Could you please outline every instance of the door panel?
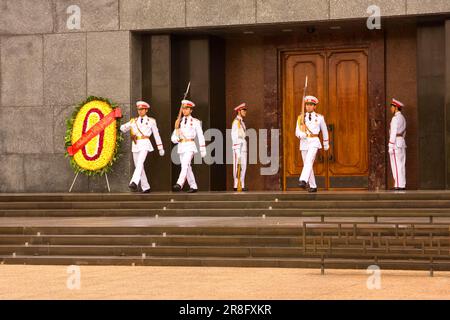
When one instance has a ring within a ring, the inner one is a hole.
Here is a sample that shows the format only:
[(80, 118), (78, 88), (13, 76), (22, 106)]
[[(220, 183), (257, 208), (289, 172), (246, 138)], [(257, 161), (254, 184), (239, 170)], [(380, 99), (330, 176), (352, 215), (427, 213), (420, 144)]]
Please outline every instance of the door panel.
[[(285, 64), (286, 76), (285, 81), (284, 120), (285, 144), (286, 171), (289, 176), (299, 176), (302, 170), (303, 164), (299, 147), (299, 141), (295, 136), (296, 122), (297, 118), (301, 113), (303, 90), (305, 83), (305, 76), (308, 75), (308, 92), (316, 92), (320, 100), (325, 96), (325, 64), (326, 58), (325, 53), (315, 53), (288, 55), (285, 56)], [(324, 175), (324, 163), (316, 160), (315, 171), (317, 175)]]
[(366, 175), (368, 171), (367, 122), (367, 55), (363, 52), (331, 52), (328, 58), (329, 82), (329, 104), (326, 115), (327, 124), (333, 126), (334, 135), (333, 148), (332, 153), (334, 158), (329, 160), (329, 170), (330, 176), (349, 175)]
[(367, 188), (368, 167), (367, 104), (367, 51), (363, 49), (348, 50), (327, 50), (311, 52), (291, 52), (283, 55), (283, 137), (285, 189), (295, 189), (303, 165), (299, 148), (299, 141), (295, 136), (296, 119), (301, 112), (301, 102), (306, 74), (308, 77), (308, 85), (307, 94), (318, 96), (320, 103), (316, 111), (324, 115), (329, 128), (331, 149), (327, 153), (320, 149), (315, 164), (314, 171), (316, 175), (319, 187), (332, 188)]

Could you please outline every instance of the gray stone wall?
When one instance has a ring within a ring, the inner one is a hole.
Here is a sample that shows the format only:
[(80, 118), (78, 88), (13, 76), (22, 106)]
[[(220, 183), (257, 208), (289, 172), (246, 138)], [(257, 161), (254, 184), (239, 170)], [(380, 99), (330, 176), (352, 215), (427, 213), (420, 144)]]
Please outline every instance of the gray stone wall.
[[(64, 142), (65, 122), (77, 103), (89, 95), (97, 95), (107, 97), (122, 105), (127, 120), (134, 101), (140, 98), (139, 65), (133, 60), (139, 47), (130, 31), (137, 30), (168, 30), (184, 28), (236, 25), (251, 25), (303, 21), (360, 18), (367, 16), (367, 7), (372, 4), (380, 5), (383, 16), (393, 16), (450, 13), (450, 1), (446, 0), (223, 0), (0, 0), (0, 192), (52, 192), (67, 191), (73, 178), (73, 173), (64, 154)], [(131, 169), (129, 152), (127, 152), (110, 176), (113, 191), (126, 191)], [(106, 191), (104, 179), (91, 179), (80, 177), (73, 191)], [(67, 20), (72, 14), (66, 10), (73, 5), (78, 5), (81, 13), (80, 29), (68, 29)], [(123, 150), (128, 151), (130, 147), (127, 139)]]
[(368, 16), (367, 9), (370, 5), (376, 5), (380, 7), (382, 16), (397, 16), (435, 14), (450, 12), (450, 1), (446, 0), (317, 0), (230, 0), (226, 1), (220, 0), (120, 0), (120, 28), (128, 30), (143, 30), (194, 27), (224, 26), (229, 25), (253, 25), (273, 23), (344, 19), (353, 18), (363, 18)]
[[(131, 101), (130, 32), (119, 30), (118, 17), (118, 1), (72, 1), (0, 0), (1, 17), (0, 28), (2, 33), (0, 42), (0, 192), (64, 192), (68, 190), (74, 176), (68, 160), (64, 155), (64, 136), (66, 128), (65, 121), (71, 114), (76, 104), (91, 94), (110, 98), (121, 105), (126, 119), (129, 117)], [(129, 151), (125, 153), (109, 177), (113, 191), (126, 191), (130, 172)], [(73, 191), (106, 191), (106, 184), (104, 178), (98, 179), (80, 176)], [(67, 6), (76, 2), (81, 7), (82, 19), (81, 29), (75, 32), (66, 28)], [(123, 147), (124, 151), (128, 151), (130, 142), (126, 141)]]
[[(249, 25), (288, 22), (293, 22), (346, 19), (351, 18), (363, 18), (368, 16), (367, 9), (370, 5), (376, 5), (380, 7), (382, 17), (450, 13), (450, 1), (446, 0), (230, 0), (226, 1), (220, 0), (0, 0), (0, 35), (68, 33), (129, 30), (155, 30), (200, 27), (236, 25)], [(81, 28), (77, 30), (68, 30), (66, 25), (68, 17), (67, 8), (72, 5), (77, 5), (81, 11)]]

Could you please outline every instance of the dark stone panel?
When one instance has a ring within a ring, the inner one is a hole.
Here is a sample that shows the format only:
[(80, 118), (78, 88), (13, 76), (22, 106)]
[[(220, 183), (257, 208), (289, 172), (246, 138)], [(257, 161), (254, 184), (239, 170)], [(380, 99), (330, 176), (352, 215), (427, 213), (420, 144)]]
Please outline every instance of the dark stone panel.
[(385, 102), (386, 98), (385, 91), (385, 41), (383, 32), (372, 32), (368, 39), (369, 43), (368, 88), (368, 117), (369, 124), (368, 128), (369, 148), (369, 169), (368, 186), (369, 190), (386, 189), (386, 172), (387, 168), (386, 155), (387, 138), (385, 129), (387, 125), (385, 114)]
[[(180, 102), (186, 89), (187, 84), (191, 82), (190, 92), (187, 98), (192, 100), (196, 105), (193, 116), (202, 121), (202, 127), (204, 132), (210, 128), (225, 128), (224, 104), (223, 100), (224, 94), (224, 74), (223, 70), (224, 50), (219, 50), (223, 45), (220, 40), (209, 37), (174, 37), (172, 41), (172, 67), (172, 113), (171, 130), (178, 115)], [(202, 164), (193, 164), (193, 169), (196, 180), (200, 190), (225, 190), (225, 176), (224, 178), (225, 167), (221, 165), (208, 166), (203, 160)], [(180, 167), (179, 165), (172, 165), (172, 184), (174, 184), (178, 178)], [(199, 154), (195, 155), (198, 159)]]
[(447, 20), (445, 27), (445, 38), (446, 36), (445, 44), (446, 46), (445, 51), (446, 55), (445, 59), (446, 63), (446, 90), (445, 88), (446, 96), (446, 105), (445, 109), (446, 117), (446, 188), (450, 190), (450, 20)]
[[(262, 37), (248, 35), (244, 35), (236, 38), (227, 39), (226, 48), (226, 124), (229, 130), (236, 115), (233, 108), (245, 101), (248, 106), (248, 113), (245, 121), (247, 128), (256, 130), (265, 129), (264, 104), (264, 49)], [(255, 164), (248, 163), (246, 177), (246, 185), (252, 190), (257, 191), (261, 191), (265, 189), (264, 178), (260, 172), (262, 166), (259, 162)], [(227, 190), (232, 190), (233, 186), (233, 169), (232, 165), (227, 165)]]
[(421, 189), (442, 189), (446, 187), (445, 152), (445, 81), (445, 29), (442, 23), (435, 24), (422, 24), (418, 26), (417, 35), (417, 62), (418, 68), (417, 72), (418, 88), (418, 121), (419, 143), (419, 166), (420, 170), (419, 179)]
[[(417, 96), (417, 27), (415, 22), (409, 23), (403, 23), (392, 21), (387, 25), (386, 38), (386, 117), (387, 121), (386, 136), (389, 130), (389, 126), (392, 116), (389, 106), (393, 98), (399, 99), (407, 106), (402, 110), (407, 122), (407, 129), (406, 142), (407, 146), (406, 163), (406, 184), (408, 189), (418, 189), (418, 157)], [(389, 154), (386, 152), (387, 170), (387, 187), (390, 188), (394, 185), (390, 163)]]
[(157, 191), (167, 191), (171, 190), (171, 154), (172, 145), (170, 138), (172, 130), (171, 109), (172, 100), (170, 83), (171, 79), (170, 68), (171, 70), (171, 41), (170, 36), (143, 36), (142, 41), (142, 68), (143, 90), (143, 99), (151, 104), (149, 116), (154, 117), (156, 120), (165, 151), (165, 157), (160, 157), (158, 151), (151, 153), (146, 162), (146, 171), (151, 176), (152, 190)]
[(330, 177), (330, 188), (359, 188), (366, 189), (370, 186), (369, 185), (368, 177), (364, 176), (344, 176), (340, 177), (334, 176), (336, 177)]
[[(279, 53), (279, 47), (277, 42), (270, 38), (265, 39), (264, 50), (264, 108), (263, 112), (265, 121), (264, 126), (270, 132), (271, 129), (282, 129), (282, 115), (280, 99), (280, 94), (278, 85), (279, 81), (278, 65)], [(282, 182), (283, 173), (281, 167), (277, 174), (273, 175), (264, 176), (264, 190), (278, 190), (283, 189)], [(283, 163), (282, 143), (280, 143), (279, 152), (280, 156), (279, 163)], [(271, 147), (271, 136), (269, 133), (267, 143)], [(273, 151), (268, 147), (268, 153)]]
[(142, 68), (143, 60), (143, 35), (135, 33), (131, 33), (131, 46), (130, 50), (131, 58), (131, 104), (134, 105), (136, 101), (138, 101), (142, 99), (143, 72)]
[[(223, 39), (215, 38), (210, 38), (210, 90), (210, 123), (211, 128), (219, 129), (222, 133), (226, 133), (226, 114), (225, 91), (225, 43)], [(210, 167), (211, 173), (211, 191), (221, 191), (226, 190), (226, 164), (212, 164)], [(225, 158), (226, 152), (225, 139), (222, 153)], [(224, 157), (224, 163), (226, 160)]]
[[(171, 110), (171, 120), (170, 127), (172, 132), (174, 128), (174, 124), (178, 115), (181, 101), (187, 85), (191, 79), (189, 75), (190, 71), (190, 65), (188, 62), (190, 58), (189, 41), (180, 37), (173, 37), (171, 43), (171, 95), (172, 99)], [(180, 166), (178, 165), (172, 164), (171, 173), (171, 185), (175, 184), (178, 178), (180, 170)], [(186, 97), (193, 100), (192, 92)], [(171, 149), (177, 146), (171, 143), (172, 148)], [(191, 82), (191, 88), (193, 85)]]
[[(198, 39), (190, 39), (189, 44), (190, 58), (188, 62), (190, 65), (190, 72), (191, 88), (190, 97), (195, 102), (196, 106), (193, 113), (193, 117), (200, 119), (202, 122), (202, 127), (204, 132), (209, 128), (211, 123), (210, 119), (211, 113), (210, 106), (210, 89), (209, 85), (210, 77), (210, 73), (209, 62), (211, 58), (209, 54), (209, 43), (208, 38), (200, 38)], [(210, 167), (204, 164), (193, 164), (192, 166), (197, 183), (201, 190), (211, 190), (211, 176)]]

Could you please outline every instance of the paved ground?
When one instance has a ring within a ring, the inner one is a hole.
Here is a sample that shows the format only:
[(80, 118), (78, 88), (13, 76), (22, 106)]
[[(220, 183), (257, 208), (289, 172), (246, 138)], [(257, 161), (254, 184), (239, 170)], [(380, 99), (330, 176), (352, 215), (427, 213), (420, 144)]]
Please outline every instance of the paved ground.
[(450, 300), (450, 272), (437, 272), (433, 278), (429, 277), (427, 272), (381, 271), (381, 289), (368, 290), (367, 285), (368, 275), (365, 270), (327, 270), (326, 275), (321, 277), (319, 270), (302, 269), (198, 268), (176, 267), (111, 267), (85, 266), (80, 268), (81, 289), (70, 290), (66, 287), (70, 274), (65, 266), (16, 266), (0, 265), (0, 299), (443, 299)]

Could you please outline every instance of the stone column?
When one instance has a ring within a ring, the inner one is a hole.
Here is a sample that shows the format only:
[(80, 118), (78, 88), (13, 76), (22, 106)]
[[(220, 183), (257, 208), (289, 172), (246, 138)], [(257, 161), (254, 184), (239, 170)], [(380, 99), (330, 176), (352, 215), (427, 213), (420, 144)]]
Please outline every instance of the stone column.
[(444, 189), (446, 185), (446, 171), (445, 167), (446, 163), (445, 132), (445, 98), (446, 100), (445, 86), (446, 80), (445, 75), (446, 71), (445, 50), (445, 29), (443, 23), (436, 23), (432, 24), (423, 24), (418, 27), (417, 55), (418, 63), (417, 77), (418, 81), (418, 121), (419, 143), (419, 189)]

